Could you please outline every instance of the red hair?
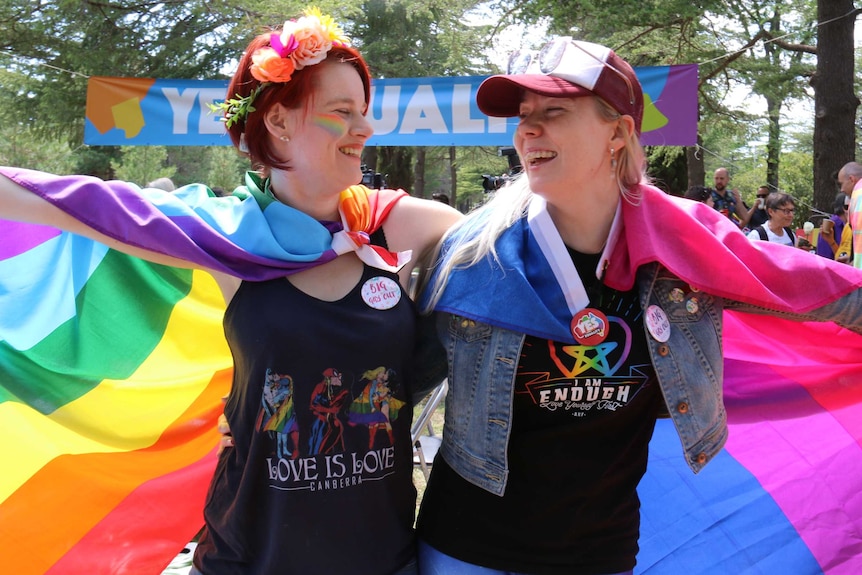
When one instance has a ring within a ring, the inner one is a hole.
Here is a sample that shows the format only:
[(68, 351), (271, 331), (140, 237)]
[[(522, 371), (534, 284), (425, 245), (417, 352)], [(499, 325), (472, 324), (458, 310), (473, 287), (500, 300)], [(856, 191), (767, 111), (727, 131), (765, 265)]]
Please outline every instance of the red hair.
[[(254, 112), (250, 113), (242, 120), (235, 123), (227, 130), (234, 145), (249, 156), (255, 169), (284, 168), (288, 167), (272, 148), (264, 120), (266, 114), (272, 106), (280, 103), (288, 108), (295, 109), (307, 105), (314, 85), (314, 79), (325, 62), (343, 62), (351, 65), (357, 71), (363, 84), (366, 104), (370, 99), (370, 72), (364, 59), (356, 49), (348, 46), (333, 46), (321, 64), (307, 66), (295, 72), (287, 83), (271, 83), (260, 92), (253, 102)], [(253, 39), (240, 60), (237, 71), (232, 78), (227, 90), (227, 98), (247, 97), (262, 84), (250, 74), (251, 57), (257, 49), (269, 46), (271, 33), (264, 33)], [(240, 149), (240, 138), (245, 134), (245, 150)]]

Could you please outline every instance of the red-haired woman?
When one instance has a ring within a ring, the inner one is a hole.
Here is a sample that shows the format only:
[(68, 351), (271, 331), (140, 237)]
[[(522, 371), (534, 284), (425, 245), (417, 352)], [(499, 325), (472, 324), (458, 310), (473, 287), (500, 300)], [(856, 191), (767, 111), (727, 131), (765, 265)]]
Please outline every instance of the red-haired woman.
[[(418, 391), (411, 376), (418, 315), (406, 291), (413, 266), (431, 253), (441, 236), (461, 215), (443, 203), (413, 198), (398, 190), (373, 190), (353, 185), (362, 180), (361, 153), (373, 130), (367, 119), (371, 78), (365, 62), (330, 18), (313, 9), (278, 30), (258, 36), (249, 45), (220, 108), (233, 144), (253, 162), (244, 186), (228, 198), (200, 197), (180, 205), (197, 190), (177, 191), (169, 197), (121, 183), (78, 177), (74, 191), (60, 178), (8, 168), (0, 180), (1, 217), (51, 225), (95, 239), (121, 251), (159, 263), (205, 269), (217, 279), (227, 304), (223, 325), (235, 362), (233, 385), (225, 407), (234, 447), (221, 454), (205, 505), (206, 527), (195, 554), (193, 574), (372, 574), (415, 573), (413, 524), (416, 492), (412, 484), (411, 394)], [(404, 404), (398, 415), (390, 411), (391, 441), (381, 434), (370, 448), (368, 426), (347, 425), (351, 404), (362, 393), (362, 373), (385, 366), (392, 398)], [(292, 423), (285, 439), (265, 424), (273, 408), (272, 399), (288, 395), (267, 387), (274, 372), (291, 385)], [(320, 418), (343, 434), (336, 442), (314, 443), (313, 426)], [(180, 211), (191, 214), (176, 226), (152, 227)], [(120, 208), (135, 218), (101, 217), (108, 205)]]

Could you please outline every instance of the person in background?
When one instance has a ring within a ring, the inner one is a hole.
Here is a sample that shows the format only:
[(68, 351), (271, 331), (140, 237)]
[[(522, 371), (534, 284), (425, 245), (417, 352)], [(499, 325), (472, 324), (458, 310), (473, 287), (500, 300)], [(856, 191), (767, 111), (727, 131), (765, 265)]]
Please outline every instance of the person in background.
[(441, 192), (434, 192), (432, 195), (432, 199), (439, 202), (443, 203), (450, 206), (450, 200), (448, 194)]
[(794, 247), (796, 246), (796, 236), (791, 227), (796, 210), (796, 204), (794, 198), (786, 193), (774, 192), (769, 195), (766, 200), (766, 209), (769, 216), (767, 223), (751, 230), (746, 236), (751, 240), (768, 241)]
[(747, 225), (749, 229), (753, 229), (767, 222), (768, 220), (768, 215), (766, 209), (766, 199), (770, 193), (770, 189), (768, 185), (764, 185), (759, 187), (756, 193), (756, 199), (753, 208), (749, 209), (750, 217)]
[(857, 185), (862, 178), (862, 165), (854, 161), (845, 164), (839, 171), (837, 179), (841, 191), (850, 196), (850, 205), (848, 211), (848, 222), (852, 230), (852, 263), (855, 268), (862, 269), (862, 187)]
[[(852, 264), (853, 258), (853, 230), (849, 220), (842, 230), (841, 238), (835, 259), (837, 261), (843, 263)], [(845, 195), (845, 211), (849, 212), (850, 204), (850, 198)]]
[(732, 221), (740, 228), (746, 227), (754, 209), (747, 209), (742, 200), (741, 195), (738, 189), (728, 190), (728, 186), (730, 179), (727, 168), (721, 167), (714, 171), (713, 207)]
[(152, 181), (148, 183), (145, 187), (150, 188), (154, 188), (162, 190), (171, 192), (175, 190), (176, 186), (171, 179), (166, 177), (162, 177)]
[[(536, 52), (517, 52), (511, 57), (507, 74), (488, 77), (477, 90), (477, 105), (486, 116), (518, 118), (513, 142), (525, 170), (447, 234), (421, 301), (424, 310), (435, 312), (441, 347), (448, 352), (449, 368), (443, 439), (423, 499), (418, 521), (420, 570), (423, 575), (632, 574), (638, 549), (640, 510), (637, 488), (647, 466), (648, 445), (658, 416), (668, 411), (678, 429), (688, 465), (697, 472), (719, 453), (727, 438), (726, 413), (722, 403), (722, 321), (724, 309), (812, 321), (830, 320), (862, 333), (862, 273), (850, 274), (824, 258), (791, 257), (784, 248), (767, 242), (755, 247), (734, 224), (709, 206), (666, 194), (648, 183), (640, 138), (644, 106), (642, 88), (632, 67), (608, 47), (560, 36)], [(818, 277), (823, 286), (846, 282), (840, 301), (827, 305), (829, 289), (795, 291), (800, 277)], [(802, 317), (799, 312), (815, 296), (821, 303)]]
[[(4, 167), (0, 181), (0, 217), (50, 225), (92, 238), (123, 252), (166, 265), (204, 269), (216, 278), (228, 307), (223, 326), (235, 363), (232, 387), (224, 408), (234, 447), (221, 452), (204, 509), (205, 527), (196, 549), (191, 573), (198, 575), (416, 574), (413, 524), (417, 494), (412, 482), (411, 394), (421, 395), (414, 371), (418, 316), (406, 292), (412, 269), (430, 255), (443, 233), (461, 214), (439, 202), (414, 198), (399, 190), (371, 190), (361, 185), (361, 153), (373, 130), (367, 118), (371, 78), (365, 62), (330, 17), (310, 8), (302, 17), (252, 39), (227, 90), (228, 99), (220, 105), (232, 142), (253, 164), (240, 195), (216, 199), (200, 184), (171, 193), (85, 177), (61, 177)], [(362, 394), (363, 374), (375, 370), (386, 372), (386, 433), (375, 434), (373, 449), (369, 447), (370, 424), (350, 419)], [(161, 204), (185, 214), (179, 224), (158, 235), (148, 230), (162, 221)], [(250, 236), (267, 246), (267, 256), (239, 251), (229, 240)], [(314, 442), (315, 423), (324, 417), (330, 426), (330, 441)], [(99, 217), (113, 204), (140, 217)], [(221, 224), (240, 233), (223, 241), (209, 234)]]
[(832, 207), (833, 211), (829, 218), (825, 218), (821, 223), (821, 229), (818, 237), (816, 254), (830, 259), (838, 259), (839, 247), (842, 238), (843, 230), (847, 221), (847, 209), (849, 205), (849, 196), (843, 192), (839, 192), (834, 199)]
[(695, 201), (704, 203), (712, 208), (714, 205), (712, 194), (712, 189), (705, 186), (696, 185), (689, 188), (684, 195), (685, 198)]

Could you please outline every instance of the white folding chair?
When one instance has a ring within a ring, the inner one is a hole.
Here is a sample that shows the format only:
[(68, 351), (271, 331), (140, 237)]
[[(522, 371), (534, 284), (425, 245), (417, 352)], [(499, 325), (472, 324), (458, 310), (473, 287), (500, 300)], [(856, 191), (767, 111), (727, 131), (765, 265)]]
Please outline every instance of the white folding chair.
[(444, 379), (432, 392), (421, 412), (412, 425), (411, 434), (413, 444), (414, 464), (420, 467), (427, 481), (430, 474), (430, 466), (438, 450), (442, 440), (434, 431), (431, 418), (436, 409), (444, 399), (448, 390), (448, 381)]

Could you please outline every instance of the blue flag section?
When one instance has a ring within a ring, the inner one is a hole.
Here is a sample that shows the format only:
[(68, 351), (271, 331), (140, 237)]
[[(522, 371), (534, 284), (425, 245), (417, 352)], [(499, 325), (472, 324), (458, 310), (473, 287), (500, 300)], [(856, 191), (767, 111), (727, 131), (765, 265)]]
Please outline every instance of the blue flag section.
[[(91, 77), (88, 83), (84, 142), (89, 145), (179, 145), (202, 146), (231, 144), (218, 115), (211, 113), (207, 104), (225, 99), (228, 82), (224, 80), (191, 80)], [(383, 79), (373, 81), (371, 102), (368, 116), (376, 133), (367, 144), (373, 146), (507, 146), (511, 144), (517, 122), (515, 118), (491, 118), (481, 113), (475, 103), (475, 94), (485, 76)], [(642, 141), (645, 145), (692, 145), (696, 143), (697, 127), (697, 65), (635, 68), (644, 89), (645, 107)]]

